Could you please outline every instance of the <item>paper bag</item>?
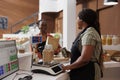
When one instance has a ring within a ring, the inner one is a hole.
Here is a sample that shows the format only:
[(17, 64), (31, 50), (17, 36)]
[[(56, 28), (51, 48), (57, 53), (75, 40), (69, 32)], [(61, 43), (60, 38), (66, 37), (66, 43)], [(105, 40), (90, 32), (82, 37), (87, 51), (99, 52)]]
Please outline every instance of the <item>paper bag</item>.
[(59, 38), (55, 38), (50, 36), (48, 36), (48, 44), (51, 44), (53, 47), (54, 52), (58, 47), (59, 43)]

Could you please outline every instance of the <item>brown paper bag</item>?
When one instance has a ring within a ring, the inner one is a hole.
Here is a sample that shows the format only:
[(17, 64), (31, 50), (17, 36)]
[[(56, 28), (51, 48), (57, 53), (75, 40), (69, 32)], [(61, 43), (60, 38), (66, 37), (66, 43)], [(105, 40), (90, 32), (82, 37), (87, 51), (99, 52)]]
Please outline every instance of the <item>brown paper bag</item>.
[(50, 36), (48, 36), (48, 44), (51, 44), (52, 45), (54, 50), (56, 50), (58, 48), (59, 42), (59, 38), (55, 38)]

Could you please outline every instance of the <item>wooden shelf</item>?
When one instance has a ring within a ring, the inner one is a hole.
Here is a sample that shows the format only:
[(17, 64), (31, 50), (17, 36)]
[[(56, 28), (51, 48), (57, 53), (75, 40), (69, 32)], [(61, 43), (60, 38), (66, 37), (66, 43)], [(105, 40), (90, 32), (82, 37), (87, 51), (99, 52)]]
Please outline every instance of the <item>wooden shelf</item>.
[(116, 45), (103, 45), (103, 49), (108, 50), (116, 50), (120, 51), (120, 44)]
[(105, 68), (109, 68), (120, 67), (120, 62), (110, 61), (106, 62), (104, 62), (104, 66)]

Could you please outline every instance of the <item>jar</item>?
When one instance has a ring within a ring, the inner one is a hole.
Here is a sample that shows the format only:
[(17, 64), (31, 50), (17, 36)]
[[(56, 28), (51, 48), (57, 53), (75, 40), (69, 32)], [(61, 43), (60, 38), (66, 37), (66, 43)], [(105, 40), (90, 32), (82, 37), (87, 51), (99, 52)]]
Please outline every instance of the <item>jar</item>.
[(107, 45), (112, 45), (112, 36), (111, 35), (107, 35), (106, 42)]
[(43, 62), (44, 64), (48, 64), (51, 63), (54, 57), (54, 53), (52, 45), (46, 45), (44, 49), (42, 54), (43, 58)]
[(120, 44), (120, 36), (118, 36), (118, 44)]
[(25, 53), (25, 46), (21, 45), (19, 45), (18, 49), (19, 53)]
[(106, 35), (101, 35), (102, 43), (102, 45), (106, 45)]
[(39, 60), (39, 59), (35, 46), (33, 49), (32, 60), (33, 58), (33, 63), (36, 63), (37, 64)]
[(112, 42), (113, 45), (115, 45), (119, 44), (119, 37), (117, 35), (113, 35)]

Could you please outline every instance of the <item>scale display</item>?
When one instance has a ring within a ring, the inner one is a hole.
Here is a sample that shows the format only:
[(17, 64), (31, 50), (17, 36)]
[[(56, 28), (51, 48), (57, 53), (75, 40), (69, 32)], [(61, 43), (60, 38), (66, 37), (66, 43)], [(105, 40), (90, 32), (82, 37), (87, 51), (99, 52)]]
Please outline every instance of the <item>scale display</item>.
[(57, 72), (62, 70), (61, 67), (62, 66), (57, 65), (59, 66), (57, 66), (51, 68), (56, 74)]

